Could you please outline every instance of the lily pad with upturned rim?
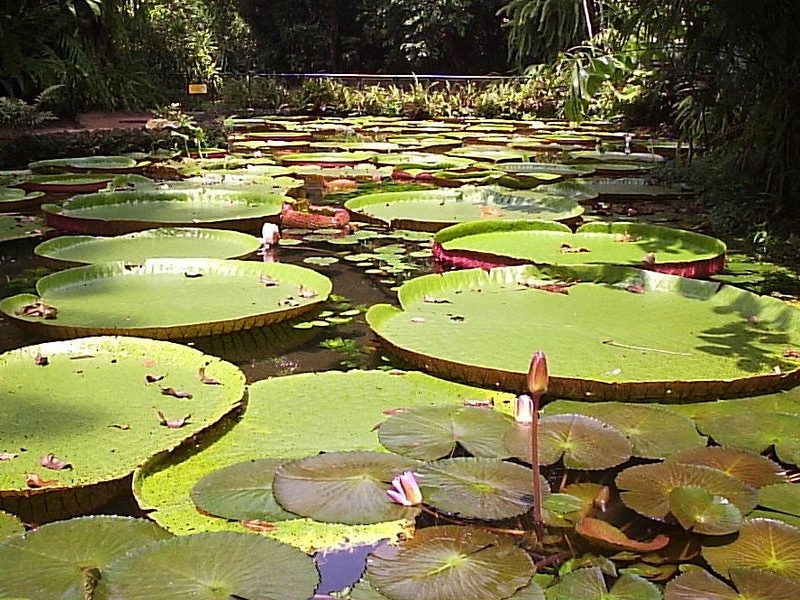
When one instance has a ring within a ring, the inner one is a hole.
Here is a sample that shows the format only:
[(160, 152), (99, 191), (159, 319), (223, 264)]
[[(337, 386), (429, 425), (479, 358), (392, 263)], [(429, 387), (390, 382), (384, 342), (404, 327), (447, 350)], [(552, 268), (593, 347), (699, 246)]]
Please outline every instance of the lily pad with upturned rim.
[(87, 590), (92, 594), (98, 582), (104, 578), (110, 564), (132, 550), (172, 536), (150, 521), (114, 516), (94, 516), (47, 524), (23, 535), (11, 537), (0, 544), (0, 596), (31, 598), (84, 598)]
[[(487, 272), (476, 269), (423, 276), (404, 283), (398, 292), (401, 308), (382, 304), (372, 306), (366, 315), (369, 325), (394, 355), (437, 374), (474, 383), (516, 391), (524, 389), (530, 358), (535, 350), (545, 351), (551, 365), (550, 392), (557, 397), (604, 400), (701, 399), (742, 396), (782, 389), (800, 381), (800, 364), (784, 356), (786, 345), (800, 345), (800, 311), (777, 299), (759, 296), (730, 286), (645, 271), (610, 266), (538, 267), (502, 267)], [(446, 299), (447, 303), (425, 303), (426, 295)], [(660, 326), (654, 329), (654, 317)]]
[(314, 164), (322, 166), (351, 166), (360, 163), (370, 162), (376, 155), (372, 152), (310, 152), (308, 153), (289, 153), (279, 156), (278, 159), (283, 165), (295, 165)]
[(138, 264), (150, 258), (201, 258), (234, 259), (247, 257), (255, 253), (261, 246), (260, 240), (254, 236), (233, 231), (193, 228), (162, 228), (132, 233), (116, 237), (66, 236), (51, 239), (36, 246), (33, 253), (45, 259), (67, 265), (90, 264), (115, 261), (122, 261), (129, 264)]
[[(312, 309), (327, 298), (332, 288), (331, 280), (312, 270), (288, 264), (206, 259), (150, 259), (133, 266), (120, 262), (77, 267), (46, 276), (37, 282), (38, 298), (27, 293), (0, 300), (0, 310), (20, 325), (50, 337), (75, 337), (83, 335), (133, 334), (161, 339), (180, 339), (235, 332), (288, 320)], [(47, 319), (19, 314), (21, 307), (40, 301), (58, 310), (57, 318)]]
[(100, 597), (130, 600), (183, 600), (187, 598), (201, 598), (205, 600), (228, 600), (234, 598), (246, 598), (250, 600), (305, 600), (312, 596), (319, 581), (319, 576), (312, 559), (297, 549), (277, 541), (245, 533), (217, 532), (178, 537), (148, 545), (133, 551), (111, 564), (106, 570), (98, 590)]
[(531, 558), (510, 540), (477, 528), (452, 526), (422, 528), (413, 538), (406, 541), (399, 551), (390, 547), (378, 551), (368, 559), (366, 578), (375, 589), (393, 600), (499, 600), (510, 597), (518, 590), (527, 585), (535, 569)]
[(107, 187), (109, 183), (117, 176), (113, 174), (100, 175), (60, 174), (62, 175), (40, 175), (30, 177), (13, 185), (29, 192), (42, 192), (60, 194), (90, 193), (99, 191)]
[(0, 210), (7, 212), (19, 211), (38, 207), (41, 203), (44, 196), (43, 192), (36, 191), (28, 193), (21, 189), (0, 187)]
[(109, 173), (122, 173), (129, 172), (137, 166), (137, 160), (124, 156), (88, 156), (84, 157), (50, 159), (29, 163), (28, 168), (35, 173), (57, 173), (68, 172), (87, 173), (92, 172)]

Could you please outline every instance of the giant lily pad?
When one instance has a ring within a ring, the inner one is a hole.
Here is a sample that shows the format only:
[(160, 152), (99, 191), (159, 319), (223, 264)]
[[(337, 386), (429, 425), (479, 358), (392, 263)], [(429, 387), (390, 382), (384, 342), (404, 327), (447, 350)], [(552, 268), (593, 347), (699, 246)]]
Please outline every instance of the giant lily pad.
[[(181, 441), (208, 428), (239, 406), (244, 394), (244, 375), (234, 366), (184, 346), (136, 338), (113, 338), (108, 337), (48, 343), (14, 350), (0, 356), (0, 451), (17, 457), (0, 462), (0, 507), (34, 521), (57, 518), (90, 510), (124, 487), (131, 472), (148, 457), (178, 445)], [(33, 473), (52, 483), (39, 489), (28, 484), (26, 473)], [(159, 410), (167, 420), (180, 420), (191, 414), (180, 427), (172, 428), (160, 423)], [(204, 385), (197, 374), (200, 368), (223, 385)], [(192, 395), (190, 401), (164, 394), (159, 386)], [(59, 465), (52, 460), (48, 469), (41, 463), (50, 454), (71, 467), (51, 470)], [(162, 380), (148, 385), (146, 376), (164, 376)]]
[(351, 166), (360, 163), (368, 162), (375, 158), (375, 153), (371, 152), (312, 152), (308, 153), (290, 153), (284, 154), (279, 157), (279, 161), (285, 165), (302, 165), (311, 164), (329, 167), (336, 167)]
[(0, 511), (0, 543), (6, 538), (19, 533), (21, 533), (25, 530), (23, 523), (13, 516), (4, 512)]
[(609, 399), (700, 398), (742, 395), (781, 388), (800, 379), (800, 365), (783, 355), (787, 345), (800, 346), (800, 311), (776, 299), (761, 297), (733, 287), (651, 272), (615, 267), (538, 268), (532, 266), (497, 268), (487, 273), (477, 269), (420, 277), (403, 284), (398, 292), (401, 309), (383, 304), (373, 306), (366, 315), (371, 328), (395, 354), (436, 374), (520, 392), (525, 389), (525, 378), (533, 351), (545, 351), (551, 366), (550, 392), (561, 397)]
[[(417, 468), (418, 480), (424, 501), (439, 510), (464, 517), (491, 520), (505, 519), (523, 514), (533, 507), (533, 489), (531, 472), (529, 468), (495, 459), (464, 457), (436, 461)], [(545, 495), (549, 494), (549, 484), (542, 478), (541, 485)]]
[[(455, 406), (463, 405), (465, 400), (486, 400), (493, 398), (498, 406), (512, 397), (495, 391), (482, 390), (440, 380), (418, 373), (393, 374), (381, 371), (353, 371), (295, 375), (260, 381), (251, 386), (247, 410), (242, 420), (219, 440), (203, 438), (192, 454), (181, 454), (154, 458), (136, 473), (134, 485), (135, 493), (141, 506), (150, 510), (150, 517), (171, 531), (179, 533), (207, 530), (242, 530), (238, 523), (201, 515), (195, 508), (189, 493), (200, 478), (225, 466), (248, 460), (270, 457), (302, 458), (317, 453), (349, 450), (378, 451), (382, 449), (373, 428), (387, 418), (384, 411), (444, 404)], [(275, 523), (268, 535), (306, 549), (337, 545), (347, 540), (351, 543), (371, 543), (383, 538), (393, 537), (407, 526), (405, 520), (366, 526), (327, 524), (299, 518)]]
[(514, 162), (519, 162), (527, 160), (529, 153), (511, 149), (501, 150), (489, 149), (477, 147), (465, 147), (451, 150), (446, 153), (448, 156), (457, 157), (461, 157), (477, 161), (493, 163)]
[(636, 181), (600, 180), (590, 182), (591, 187), (597, 192), (601, 200), (611, 202), (618, 201), (623, 202), (637, 200), (655, 200), (666, 201), (684, 198), (696, 195), (696, 192), (677, 186), (660, 186)]
[(93, 234), (117, 234), (168, 225), (173, 226), (196, 226), (259, 230), (264, 221), (277, 220), (283, 204), (290, 201), (287, 197), (253, 190), (237, 190), (196, 188), (176, 190), (155, 190), (149, 189), (133, 191), (102, 192), (74, 197), (60, 205), (46, 204), (42, 206), (48, 224), (70, 232)]
[(590, 165), (568, 165), (557, 163), (524, 162), (522, 163), (504, 163), (496, 167), (503, 171), (516, 176), (534, 176), (541, 173), (558, 175), (562, 177), (584, 177), (594, 174), (594, 168)]
[(674, 490), (691, 486), (705, 491), (712, 495), (724, 498), (727, 502), (736, 506), (742, 515), (749, 513), (758, 504), (756, 491), (729, 475), (714, 468), (696, 465), (667, 462), (661, 463), (635, 466), (622, 471), (616, 478), (617, 487), (621, 490), (621, 498), (628, 507), (645, 516), (659, 520), (665, 519), (670, 511), (670, 498)]
[(0, 243), (10, 241), (21, 239), (40, 237), (52, 229), (45, 226), (43, 220), (39, 217), (23, 215), (0, 215)]
[(631, 442), (633, 456), (653, 459), (666, 457), (693, 448), (705, 448), (708, 439), (698, 433), (695, 424), (687, 417), (676, 414), (663, 407), (625, 403), (591, 403), (561, 400), (548, 404), (545, 409), (546, 414), (578, 413), (593, 417), (614, 427), (626, 436)]
[[(327, 298), (332, 287), (329, 279), (309, 269), (287, 264), (205, 259), (151, 259), (132, 267), (123, 262), (107, 263), (74, 268), (49, 275), (39, 280), (37, 286), (38, 297), (28, 294), (13, 296), (0, 302), (0, 310), (21, 325), (53, 337), (74, 337), (79, 335), (128, 333), (161, 339), (179, 339), (234, 332), (284, 321), (310, 310)], [(54, 319), (24, 313), (25, 308), (38, 302), (58, 310)]]
[(367, 579), (374, 588), (392, 600), (499, 600), (509, 597), (529, 582), (534, 570), (531, 558), (511, 541), (481, 529), (454, 526), (424, 528), (402, 546), (399, 552), (391, 548), (382, 549), (368, 558)]
[(735, 590), (703, 569), (691, 569), (668, 583), (666, 587), (665, 600), (795, 600), (797, 596), (797, 583), (769, 572), (758, 569), (749, 569), (735, 568), (730, 570), (730, 577), (736, 587)]
[(407, 153), (391, 154), (378, 157), (375, 161), (381, 165), (389, 165), (399, 170), (412, 169), (445, 170), (463, 169), (469, 167), (475, 163), (475, 161), (467, 158), (453, 157), (430, 153), (421, 153), (405, 152)]
[(479, 188), (465, 188), (457, 190), (435, 190), (377, 193), (357, 197), (347, 201), (344, 206), (358, 218), (382, 224), (388, 224), (395, 228), (430, 231), (437, 231), (445, 226), (467, 221), (486, 219), (539, 219), (555, 221), (567, 221), (578, 217), (584, 210), (574, 201), (566, 198), (531, 192), (515, 192), (501, 193), (495, 190), (483, 190)]
[(617, 152), (613, 151), (609, 152), (602, 152), (585, 150), (574, 151), (569, 153), (569, 158), (575, 162), (604, 163), (657, 163), (665, 161), (665, 157), (652, 153), (633, 153)]
[(98, 582), (103, 579), (110, 564), (132, 550), (169, 537), (168, 533), (149, 521), (115, 516), (95, 516), (48, 524), (26, 534), (13, 537), (0, 544), (0, 597), (64, 599), (92, 598)]
[(275, 497), (283, 508), (295, 514), (323, 522), (353, 524), (369, 524), (415, 517), (419, 509), (405, 507), (391, 502), (386, 494), (395, 475), (412, 470), (419, 465), (417, 461), (382, 452), (354, 452), (328, 453), (282, 464), (276, 471), (272, 486)]
[(24, 210), (38, 207), (41, 203), (45, 193), (35, 191), (28, 193), (21, 189), (0, 187), (0, 210), (7, 212)]
[(208, 600), (228, 600), (234, 598), (245, 598), (249, 600), (305, 600), (312, 596), (319, 579), (313, 560), (297, 549), (276, 541), (242, 533), (204, 533), (161, 541), (135, 550), (110, 565), (100, 583), (99, 596), (103, 598), (123, 598), (127, 600), (183, 600), (189, 598)]
[(574, 234), (567, 228), (562, 229), (532, 221), (495, 221), (466, 222), (437, 232), (434, 245), (435, 256), (446, 263), (458, 266), (492, 268), (499, 266), (530, 263), (563, 265), (584, 264), (618, 264), (645, 267), (661, 272), (685, 276), (704, 277), (720, 272), (724, 266), (726, 247), (722, 241), (697, 233), (653, 225), (630, 223), (591, 223), (583, 226)]
[(508, 417), (492, 410), (461, 406), (435, 406), (404, 411), (390, 417), (379, 428), (379, 437), (382, 445), (394, 452), (417, 459), (432, 460), (451, 455), (459, 444), (474, 456), (483, 457), (502, 458), (508, 455), (503, 445), (503, 438), (510, 425)]
[(609, 591), (606, 585), (604, 575), (599, 567), (592, 567), (579, 569), (569, 573), (555, 586), (548, 590), (548, 600), (661, 600), (662, 596), (660, 589), (654, 584), (639, 576), (626, 574), (621, 576)]
[(31, 177), (13, 185), (29, 192), (39, 192), (63, 194), (90, 193), (99, 191), (107, 187), (114, 178), (115, 174), (103, 175), (80, 175), (69, 174), (65, 175), (41, 175)]
[(738, 539), (727, 545), (705, 547), (701, 553), (713, 570), (724, 577), (729, 577), (734, 568), (749, 568), (766, 570), (795, 581), (795, 586), (800, 579), (800, 530), (784, 523), (774, 520), (757, 518), (748, 520), (740, 527)]
[(65, 172), (82, 173), (124, 173), (133, 171), (137, 165), (137, 160), (124, 156), (91, 156), (87, 157), (65, 158), (44, 160), (30, 163), (28, 167), (33, 173), (61, 173)]
[(70, 265), (90, 264), (103, 262), (120, 261), (130, 264), (139, 264), (149, 258), (207, 258), (228, 259), (243, 258), (256, 253), (262, 242), (254, 236), (233, 231), (192, 228), (162, 228), (132, 233), (116, 237), (68, 236), (58, 237), (39, 244), (34, 250), (35, 254), (50, 261)]

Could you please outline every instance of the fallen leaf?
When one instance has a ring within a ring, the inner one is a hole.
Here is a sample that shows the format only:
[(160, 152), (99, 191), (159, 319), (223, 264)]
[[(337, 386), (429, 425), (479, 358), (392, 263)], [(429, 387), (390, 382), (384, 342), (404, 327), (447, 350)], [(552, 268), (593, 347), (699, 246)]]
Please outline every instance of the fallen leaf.
[(750, 315), (746, 319), (749, 324), (754, 325), (758, 324), (760, 321), (759, 317), (755, 315)]
[(480, 213), (481, 218), (491, 218), (502, 217), (504, 213), (500, 210), (493, 207), (483, 206)]
[(188, 414), (182, 418), (176, 419), (167, 419), (162, 411), (158, 410), (157, 413), (159, 420), (160, 425), (165, 426), (171, 429), (178, 429), (183, 427), (190, 418), (192, 414)]
[(642, 258), (642, 262), (646, 265), (648, 266), (652, 266), (656, 264), (656, 257), (654, 253), (648, 253)]
[(207, 377), (205, 374), (205, 366), (198, 368), (198, 376), (201, 382), (206, 385), (222, 385), (222, 382), (216, 379)]
[(259, 276), (259, 282), (267, 287), (274, 287), (279, 285), (279, 280), (276, 279), (264, 274)]
[(116, 423), (111, 425), (108, 427), (116, 428), (125, 431), (130, 430), (131, 428), (130, 424), (118, 424)]
[(48, 454), (40, 458), (39, 462), (41, 466), (48, 469), (55, 470), (72, 469), (72, 465), (70, 463), (63, 460), (57, 457), (53, 454)]
[(643, 294), (645, 291), (644, 287), (640, 284), (636, 283), (632, 283), (625, 286), (625, 290), (629, 292), (639, 294)]
[(183, 273), (186, 278), (196, 278), (203, 277), (203, 273), (195, 271), (188, 271)]
[(661, 549), (669, 544), (671, 538), (661, 533), (648, 542), (643, 542), (629, 538), (618, 528), (607, 522), (589, 517), (584, 517), (575, 527), (575, 531), (583, 537), (617, 549), (631, 550), (635, 552), (653, 552)]
[(178, 390), (172, 387), (160, 387), (161, 394), (170, 396), (181, 399), (190, 399), (194, 396), (189, 392)]
[(317, 292), (308, 288), (303, 287), (301, 284), (298, 288), (298, 295), (302, 298), (307, 299), (314, 298), (318, 296)]
[(13, 460), (14, 459), (18, 458), (19, 455), (15, 453), (1, 452), (0, 453), (0, 462)]
[(410, 320), (411, 323), (424, 323), (425, 321), (426, 320), (422, 317), (412, 317)]
[(41, 478), (38, 474), (34, 473), (26, 473), (26, 483), (28, 487), (34, 489), (46, 487), (51, 486), (56, 484), (58, 482), (55, 480), (45, 480)]
[(783, 351), (783, 356), (787, 358), (791, 358), (800, 359), (800, 350), (794, 349), (787, 349)]
[(563, 243), (560, 247), (560, 253), (585, 253), (592, 252), (588, 248), (582, 247), (573, 247), (567, 243)]
[(490, 409), (494, 407), (494, 399), (482, 400), (464, 399), (463, 403), (465, 406), (472, 407)]
[(465, 317), (461, 315), (452, 314), (448, 314), (450, 320), (456, 322), (461, 322), (465, 321)]
[(597, 494), (593, 500), (593, 504), (596, 508), (602, 512), (606, 511), (609, 500), (610, 502), (611, 492), (609, 486), (603, 486)]
[(49, 360), (47, 356), (42, 355), (41, 353), (37, 352), (36, 356), (35, 354), (34, 360), (35, 364), (41, 366), (45, 366), (49, 364)]
[(394, 408), (392, 409), (387, 409), (383, 411), (382, 410), (383, 414), (388, 415), (394, 415), (403, 413), (407, 411), (407, 409), (405, 408)]
[(281, 300), (278, 303), (279, 306), (298, 307), (301, 303), (293, 298), (294, 297), (288, 297), (287, 299)]
[(15, 311), (15, 315), (21, 316), (40, 317), (46, 319), (53, 319), (57, 318), (57, 309), (44, 303), (41, 299), (40, 299), (31, 304), (25, 305)]
[(445, 298), (438, 298), (430, 295), (426, 295), (422, 300), (426, 303), (438, 304), (451, 303), (451, 301)]
[(615, 239), (616, 242), (625, 243), (635, 242), (640, 240), (642, 238), (632, 236), (627, 232), (617, 235)]
[(69, 356), (70, 360), (81, 360), (86, 359), (95, 358), (95, 356), (90, 354), (83, 354), (81, 355), (75, 355)]
[(145, 378), (147, 384), (155, 383), (164, 379), (166, 375), (159, 375), (147, 374)]
[(267, 521), (254, 519), (250, 520), (243, 520), (239, 522), (244, 528), (254, 532), (266, 532), (274, 530), (277, 526), (275, 524)]

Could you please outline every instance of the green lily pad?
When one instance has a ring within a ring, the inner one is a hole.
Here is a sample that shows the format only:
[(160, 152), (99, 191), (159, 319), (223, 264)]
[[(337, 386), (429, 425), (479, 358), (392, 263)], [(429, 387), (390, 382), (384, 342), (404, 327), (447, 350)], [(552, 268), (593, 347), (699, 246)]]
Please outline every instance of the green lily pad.
[(707, 276), (722, 269), (726, 247), (720, 240), (697, 233), (653, 225), (626, 223), (591, 223), (583, 226), (573, 234), (568, 228), (531, 221), (494, 221), (465, 222), (442, 230), (435, 237), (439, 259), (461, 266), (467, 258), (476, 261), (476, 266), (498, 266), (529, 263), (562, 265), (581, 264), (614, 264), (642, 266), (645, 255), (654, 255), (655, 263), (649, 267), (656, 271), (693, 276)]
[(312, 596), (320, 578), (312, 559), (297, 549), (271, 539), (242, 533), (218, 532), (199, 534), (165, 540), (137, 549), (113, 563), (105, 572), (99, 588), (100, 597), (134, 600), (201, 598), (205, 600), (228, 600), (232, 598), (246, 598), (250, 600), (305, 600)]
[(399, 170), (412, 169), (447, 170), (462, 169), (470, 167), (476, 161), (466, 158), (455, 157), (432, 153), (412, 152), (404, 152), (406, 153), (391, 154), (380, 156), (376, 160), (377, 163), (383, 165), (389, 165)]
[[(208, 428), (239, 406), (244, 394), (244, 375), (234, 366), (185, 346), (137, 338), (107, 337), (48, 343), (14, 350), (0, 356), (0, 452), (19, 455), (14, 459), (0, 462), (0, 507), (33, 522), (82, 513), (104, 502), (126, 486), (126, 479), (138, 465), (153, 455), (174, 448), (184, 440)], [(39, 463), (49, 453), (71, 465), (70, 469), (48, 470)], [(33, 490), (26, 484), (26, 473), (35, 473), (53, 484)], [(157, 411), (162, 411), (166, 419), (179, 419), (192, 414), (180, 428), (162, 426)], [(189, 400), (163, 394), (159, 386), (193, 395)], [(203, 385), (197, 372), (202, 366), (206, 376), (220, 381), (222, 385)], [(165, 376), (161, 381), (147, 384), (146, 375)]]
[(109, 564), (132, 550), (171, 537), (168, 533), (149, 521), (115, 516), (94, 516), (47, 524), (25, 534), (9, 538), (0, 544), (0, 597), (85, 599), (87, 589), (90, 597), (98, 582), (105, 578)]
[(758, 569), (747, 569), (735, 568), (730, 570), (730, 576), (735, 585), (738, 592), (706, 571), (698, 568), (686, 572), (668, 583), (666, 587), (665, 600), (792, 600), (797, 597), (797, 583), (769, 572)]
[(496, 166), (503, 171), (516, 176), (535, 175), (541, 173), (550, 173), (562, 176), (575, 177), (585, 177), (593, 174), (594, 170), (591, 166), (585, 165), (568, 165), (557, 163), (521, 162), (523, 163), (504, 163)]
[(432, 460), (451, 455), (459, 444), (471, 454), (478, 457), (501, 458), (509, 455), (503, 445), (503, 437), (511, 425), (508, 417), (492, 410), (463, 406), (436, 406), (409, 410), (390, 416), (379, 428), (379, 438), (382, 445), (393, 452), (421, 460)]
[(323, 522), (353, 524), (368, 524), (414, 518), (419, 509), (401, 506), (390, 501), (386, 494), (394, 476), (406, 471), (410, 471), (420, 464), (416, 461), (386, 453), (353, 451), (328, 453), (282, 464), (276, 471), (272, 486), (275, 497), (283, 508), (295, 514)]
[(9, 212), (23, 210), (34, 207), (38, 207), (45, 193), (36, 191), (28, 193), (22, 189), (0, 187), (0, 211)]
[(25, 530), (23, 523), (13, 516), (4, 512), (0, 511), (0, 544), (6, 538), (16, 534), (21, 533)]
[(752, 414), (744, 414), (704, 419), (698, 424), (701, 431), (712, 437), (716, 442), (726, 447), (739, 448), (761, 453), (774, 446), (778, 458), (783, 462), (800, 465), (800, 438), (796, 435), (800, 427), (800, 415), (776, 413), (759, 413), (758, 418), (758, 426), (754, 428)]
[(795, 586), (800, 579), (800, 530), (784, 523), (767, 519), (749, 519), (740, 527), (738, 538), (729, 545), (703, 547), (702, 555), (716, 573), (727, 578), (731, 576), (733, 569), (740, 568), (762, 569), (795, 581)]
[(38, 216), (16, 215), (0, 215), (0, 243), (10, 241), (21, 239), (42, 237), (47, 232), (52, 230), (45, 225), (43, 219)]
[(375, 158), (375, 153), (371, 152), (312, 152), (308, 153), (291, 153), (283, 154), (278, 158), (281, 163), (285, 165), (295, 165), (314, 164), (322, 166), (345, 166), (368, 162)]
[[(0, 310), (19, 324), (53, 337), (74, 337), (82, 335), (127, 333), (162, 339), (179, 339), (234, 332), (276, 323), (295, 317), (312, 309), (327, 298), (332, 288), (330, 280), (312, 270), (287, 264), (207, 259), (150, 259), (134, 266), (119, 262), (78, 267), (46, 276), (36, 283), (39, 297), (23, 294), (4, 299), (0, 304)], [(39, 301), (57, 309), (57, 317), (48, 319), (21, 314), (23, 308)]]
[(280, 459), (261, 459), (234, 464), (209, 474), (198, 481), (191, 493), (192, 499), (198, 508), (204, 512), (215, 516), (237, 521), (248, 520), (255, 520), (271, 522), (297, 518), (295, 514), (286, 511), (277, 503), (272, 492), (272, 485), (276, 468), (287, 461)]
[[(354, 450), (377, 451), (382, 449), (373, 428), (386, 418), (384, 411), (441, 404), (463, 406), (465, 399), (493, 399), (498, 406), (513, 397), (494, 391), (478, 389), (440, 380), (418, 373), (393, 374), (381, 371), (352, 371), (302, 374), (260, 381), (250, 386), (248, 407), (244, 417), (219, 439), (203, 438), (193, 452), (154, 458), (137, 471), (134, 481), (134, 491), (140, 505), (150, 511), (149, 516), (169, 530), (181, 534), (206, 530), (241, 530), (238, 524), (198, 513), (189, 495), (199, 478), (224, 467), (247, 460), (269, 457), (299, 458), (322, 452)], [(307, 519), (277, 522), (267, 535), (306, 549), (325, 547), (345, 543), (371, 543), (384, 538), (393, 538), (408, 527), (405, 520), (366, 526), (348, 526), (315, 522)]]
[[(549, 465), (561, 460), (566, 468), (588, 470), (606, 469), (623, 463), (631, 457), (631, 446), (629, 441), (617, 430), (593, 418), (574, 414), (566, 414), (541, 418), (539, 422), (539, 460), (541, 464)], [(505, 437), (505, 445), (512, 455), (527, 462), (531, 461), (531, 427), (515, 424)]]
[(123, 156), (89, 156), (85, 157), (50, 159), (29, 163), (28, 168), (35, 173), (54, 173), (73, 172), (116, 173), (127, 172), (136, 167), (137, 161), (129, 157)]
[(659, 155), (651, 153), (635, 153), (590, 151), (574, 151), (569, 153), (569, 158), (576, 162), (605, 163), (613, 163), (617, 162), (628, 163), (633, 163), (637, 162), (646, 163), (655, 163), (664, 162), (665, 158)]
[(609, 591), (606, 585), (604, 575), (599, 567), (577, 569), (565, 575), (557, 585), (547, 590), (547, 600), (662, 600), (662, 595), (658, 586), (639, 576), (626, 574), (621, 576), (615, 583)]
[(14, 185), (29, 192), (34, 191), (61, 194), (91, 193), (99, 191), (107, 187), (110, 182), (115, 178), (115, 174), (103, 175), (85, 175), (68, 174), (64, 175), (41, 175), (30, 177)]
[(463, 148), (456, 148), (447, 152), (447, 156), (466, 158), (477, 161), (492, 163), (515, 162), (522, 162), (528, 159), (529, 154), (525, 152), (510, 149), (504, 150), (498, 150), (486, 148), (474, 147), (465, 147)]
[(500, 600), (511, 596), (530, 581), (534, 568), (531, 558), (511, 541), (481, 529), (455, 526), (426, 527), (404, 543), (399, 552), (391, 547), (380, 550), (369, 558), (366, 578), (376, 590), (394, 600)]
[(286, 196), (267, 193), (253, 189), (237, 190), (218, 188), (188, 188), (176, 190), (147, 189), (131, 191), (101, 192), (73, 197), (60, 205), (46, 204), (42, 206), (48, 224), (70, 232), (107, 235), (124, 233), (163, 226), (195, 226), (233, 228), (257, 231), (265, 220), (276, 220), (284, 203), (290, 201)]
[(655, 200), (668, 201), (696, 195), (696, 193), (677, 186), (663, 186), (648, 184), (644, 182), (631, 182), (621, 181), (611, 180), (591, 181), (590, 185), (598, 194), (600, 200), (611, 202), (622, 202), (638, 200)]
[(311, 256), (303, 259), (303, 263), (323, 267), (338, 263), (339, 259), (334, 257), (320, 256)]
[(800, 517), (800, 485), (793, 483), (781, 483), (762, 487), (759, 491), (759, 506), (783, 513), (785, 513)]
[(561, 400), (547, 404), (545, 414), (577, 413), (593, 417), (612, 426), (626, 436), (631, 443), (633, 456), (653, 459), (662, 458), (694, 448), (705, 448), (708, 439), (698, 433), (695, 425), (691, 419), (657, 406), (622, 403), (592, 403)]
[(684, 486), (673, 489), (669, 495), (669, 509), (671, 513), (683, 528), (698, 533), (709, 535), (724, 535), (737, 532), (742, 522), (742, 513), (736, 506), (723, 497), (714, 495), (697, 486)]
[[(547, 354), (550, 367), (550, 393), (559, 397), (628, 400), (663, 398), (671, 400), (744, 395), (784, 388), (800, 379), (800, 364), (783, 355), (787, 345), (800, 345), (800, 311), (775, 298), (761, 297), (734, 287), (651, 272), (609, 266), (539, 267), (499, 267), (488, 272), (476, 269), (420, 277), (404, 283), (398, 293), (401, 308), (380, 304), (372, 306), (366, 316), (371, 328), (393, 353), (410, 363), (448, 377), (515, 391), (524, 390), (530, 358), (537, 349)], [(748, 436), (762, 438), (776, 429), (765, 425), (755, 429), (748, 425)], [(785, 436), (793, 425), (800, 416), (786, 417)], [(750, 447), (746, 441), (739, 440), (731, 446)], [(662, 326), (653, 328), (654, 313)], [(440, 302), (426, 302), (425, 297), (436, 297)], [(745, 431), (745, 420), (736, 430)]]
[(696, 447), (676, 454), (667, 459), (675, 462), (708, 466), (722, 471), (738, 479), (747, 485), (754, 488), (760, 488), (785, 481), (785, 475), (781, 466), (765, 457), (748, 451), (719, 447)]
[[(446, 459), (427, 464), (417, 469), (418, 479), (424, 502), (442, 511), (466, 518), (497, 520), (518, 516), (533, 508), (533, 490), (531, 470), (526, 467), (492, 458), (469, 458)], [(549, 484), (541, 477), (543, 495), (549, 494)]]
[(132, 264), (138, 264), (149, 258), (204, 258), (233, 259), (246, 257), (255, 253), (261, 246), (260, 240), (253, 236), (233, 231), (192, 228), (162, 228), (132, 233), (116, 237), (66, 236), (51, 239), (36, 246), (33, 253), (49, 260), (70, 265), (120, 261)]
[(757, 504), (757, 492), (730, 475), (716, 469), (705, 466), (667, 462), (630, 467), (621, 472), (616, 478), (617, 487), (621, 490), (621, 498), (625, 505), (642, 515), (659, 520), (664, 520), (670, 512), (670, 496), (675, 489), (690, 486), (700, 488), (714, 496), (720, 496), (737, 507), (742, 515), (749, 513)]
[(571, 199), (535, 192), (510, 192), (502, 193), (490, 189), (473, 188), (377, 193), (360, 196), (346, 201), (345, 207), (363, 219), (397, 228), (428, 231), (436, 231), (447, 226), (462, 222), (486, 219), (535, 219), (557, 221), (574, 219), (583, 213), (583, 208)]

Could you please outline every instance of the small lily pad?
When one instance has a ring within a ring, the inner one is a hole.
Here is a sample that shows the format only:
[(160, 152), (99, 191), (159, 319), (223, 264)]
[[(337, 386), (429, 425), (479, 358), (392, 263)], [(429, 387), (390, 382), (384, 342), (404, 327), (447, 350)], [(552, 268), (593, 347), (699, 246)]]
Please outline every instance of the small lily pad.
[(701, 487), (695, 486), (686, 486), (672, 489), (669, 496), (669, 507), (671, 513), (683, 528), (698, 533), (709, 535), (724, 535), (737, 532), (742, 522), (742, 513), (736, 506), (723, 497), (711, 494)]
[(338, 263), (339, 259), (334, 257), (318, 256), (311, 256), (303, 259), (303, 263), (318, 266), (329, 266)]
[(610, 591), (607, 589), (603, 573), (599, 567), (577, 569), (564, 576), (554, 588), (548, 589), (547, 600), (661, 600), (662, 596), (660, 589), (654, 584), (639, 576), (626, 574), (621, 576), (612, 587)]
[(690, 448), (673, 456), (667, 460), (681, 463), (703, 465), (720, 470), (738, 479), (750, 487), (757, 488), (785, 482), (784, 472), (781, 466), (765, 457), (748, 451), (731, 448), (715, 447)]

